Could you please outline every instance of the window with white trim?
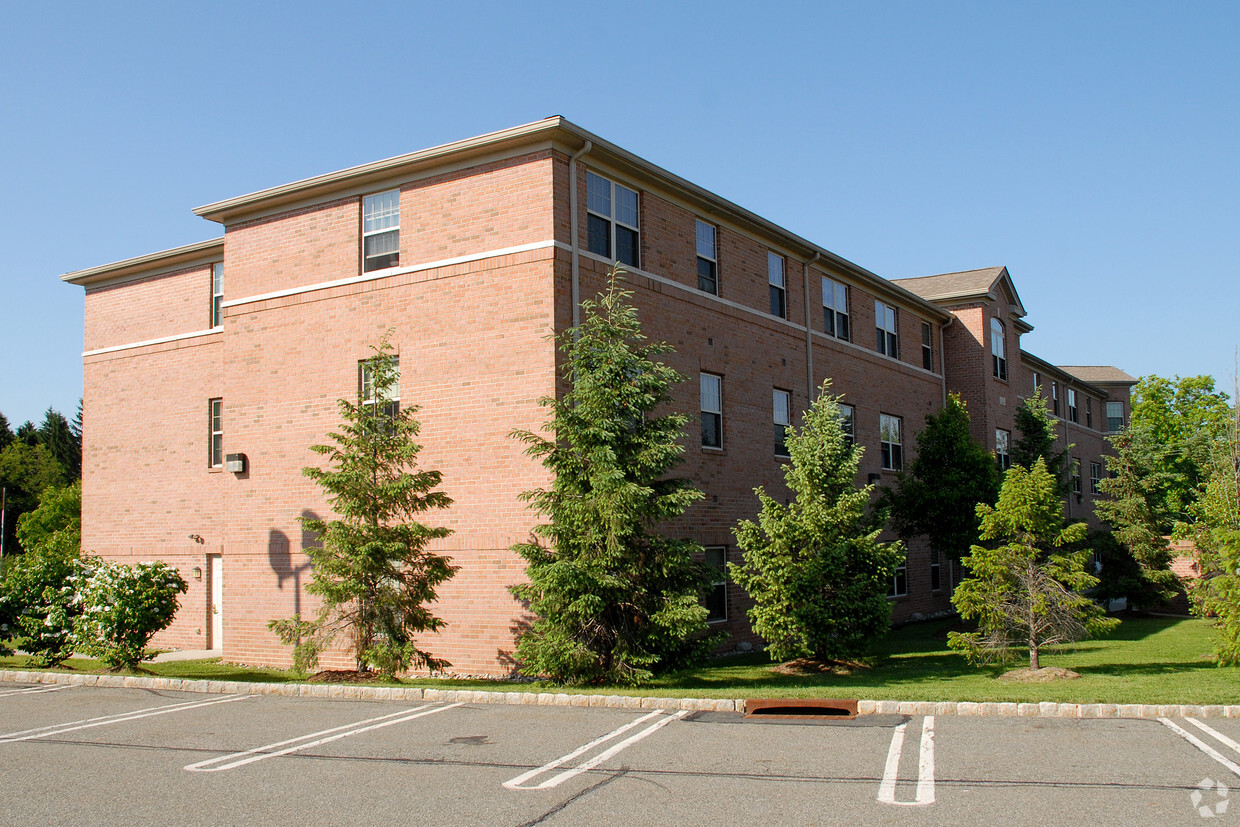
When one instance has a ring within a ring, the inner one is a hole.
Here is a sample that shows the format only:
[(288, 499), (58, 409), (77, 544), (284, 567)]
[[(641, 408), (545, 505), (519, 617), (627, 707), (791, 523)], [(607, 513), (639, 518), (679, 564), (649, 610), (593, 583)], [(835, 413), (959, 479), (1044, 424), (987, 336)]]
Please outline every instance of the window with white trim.
[(722, 376), (706, 373), (700, 373), (701, 444), (704, 448), (722, 449)]
[(1067, 388), (1067, 396), (1068, 418), (1075, 423), (1079, 423), (1079, 416), (1076, 391), (1071, 388)]
[(1053, 414), (1058, 417), (1060, 414), (1059, 391), (1059, 383), (1052, 380), (1051, 387), (1051, 391)]
[(787, 318), (785, 277), (784, 266), (785, 262), (783, 257), (772, 252), (768, 252), (768, 273), (770, 308), (770, 313), (781, 318)]
[(1122, 402), (1106, 402), (1106, 424), (1108, 433), (1115, 433), (1121, 431), (1124, 426), (1124, 414)]
[(209, 399), (209, 467), (222, 467), (224, 463), (222, 414), (223, 402), (221, 398)]
[(399, 367), (399, 359), (393, 358), (393, 366), (396, 372), (396, 380), (385, 392), (379, 393), (374, 384), (372, 368), (364, 361), (359, 363), (359, 385), (363, 408), (374, 409), (376, 405), (382, 406), (382, 412), (390, 418), (395, 416), (399, 411), (400, 396)]
[(1006, 349), (1004, 326), (998, 318), (992, 317), (990, 323), (992, 362), (993, 377), (1006, 381), (1008, 376), (1007, 372)]
[(791, 424), (791, 393), (783, 390), (773, 389), (774, 450), (777, 457), (789, 457), (786, 441), (787, 430)]
[(222, 308), (224, 267), (223, 262), (212, 264), (212, 291), (211, 324), (213, 328), (222, 326)]
[(1006, 471), (1011, 467), (1010, 450), (1010, 432), (1002, 429), (996, 429), (995, 436), (995, 442), (996, 446), (995, 451), (997, 465), (1000, 471)]
[(1073, 493), (1082, 494), (1082, 487), (1081, 464), (1080, 460), (1076, 458), (1072, 458), (1071, 464), (1072, 482), (1072, 487)]
[(698, 285), (699, 290), (718, 296), (718, 264), (717, 260), (716, 227), (697, 219), (696, 226), (696, 242)]
[(1091, 428), (1093, 427), (1092, 408), (1092, 397), (1085, 397), (1085, 411), (1086, 427)]
[(705, 596), (705, 605), (708, 611), (707, 622), (721, 622), (727, 620), (727, 589), (726, 546), (707, 546), (705, 550), (705, 557), (704, 561), (711, 574), (711, 580)]
[(887, 597), (898, 597), (907, 596), (908, 592), (907, 575), (907, 560), (903, 560), (895, 570), (890, 590)]
[(400, 216), (399, 189), (363, 196), (363, 271), (368, 272), (399, 266), (399, 236)]
[(880, 414), (880, 441), (881, 463), (882, 469), (898, 471), (902, 469), (901, 417), (884, 414)]
[(897, 312), (895, 308), (876, 300), (875, 305), (877, 348), (878, 352), (893, 358), (898, 358)]
[(590, 252), (633, 267), (639, 267), (639, 246), (640, 235), (639, 196), (637, 192), (587, 170), (587, 247)]
[(1091, 494), (1096, 495), (1100, 494), (1100, 482), (1102, 478), (1102, 466), (1100, 462), (1094, 462), (1090, 461), (1090, 488)]
[(923, 368), (928, 371), (933, 371), (932, 326), (928, 323), (922, 322), (921, 326), (922, 336), (922, 358)]
[(849, 321), (848, 290), (847, 286), (824, 276), (822, 280), (822, 299), (824, 315), (824, 331), (829, 335), (848, 341), (850, 337), (849, 330)]
[(932, 591), (941, 591), (941, 558), (939, 549), (930, 548), (930, 579)]
[(855, 407), (851, 405), (838, 404), (838, 416), (841, 429), (848, 444), (851, 445), (855, 444)]

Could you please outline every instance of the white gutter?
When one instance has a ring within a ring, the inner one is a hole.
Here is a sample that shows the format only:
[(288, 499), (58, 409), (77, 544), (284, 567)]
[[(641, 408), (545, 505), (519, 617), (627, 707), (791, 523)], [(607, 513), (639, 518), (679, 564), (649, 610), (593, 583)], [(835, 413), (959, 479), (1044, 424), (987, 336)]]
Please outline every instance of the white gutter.
[(572, 324), (576, 337), (580, 322), (579, 240), (577, 170), (577, 161), (593, 148), (592, 140), (586, 140), (582, 148), (572, 155), (569, 160), (570, 215), (571, 249), (571, 284)]

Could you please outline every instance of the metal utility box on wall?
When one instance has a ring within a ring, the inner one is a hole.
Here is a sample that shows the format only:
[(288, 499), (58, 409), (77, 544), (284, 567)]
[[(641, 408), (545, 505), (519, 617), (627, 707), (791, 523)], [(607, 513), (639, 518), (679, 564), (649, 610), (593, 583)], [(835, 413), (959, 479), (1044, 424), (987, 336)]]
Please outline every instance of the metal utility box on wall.
[(225, 470), (229, 472), (238, 473), (244, 473), (247, 469), (247, 458), (245, 454), (241, 453), (233, 453), (225, 455)]

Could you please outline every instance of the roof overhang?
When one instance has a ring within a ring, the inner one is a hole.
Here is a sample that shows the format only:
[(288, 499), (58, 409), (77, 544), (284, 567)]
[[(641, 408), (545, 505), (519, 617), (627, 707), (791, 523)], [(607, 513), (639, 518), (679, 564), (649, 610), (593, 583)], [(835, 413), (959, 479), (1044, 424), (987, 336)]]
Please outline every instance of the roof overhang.
[(1022, 349), (1020, 353), (1023, 364), (1041, 374), (1052, 376), (1063, 382), (1088, 390), (1101, 397), (1110, 396), (1106, 389), (1097, 385), (1083, 380), (1073, 374), (1034, 355)]
[(98, 286), (102, 284), (134, 280), (177, 270), (223, 261), (224, 239), (218, 238), (69, 273), (60, 276), (62, 281), (83, 286)]

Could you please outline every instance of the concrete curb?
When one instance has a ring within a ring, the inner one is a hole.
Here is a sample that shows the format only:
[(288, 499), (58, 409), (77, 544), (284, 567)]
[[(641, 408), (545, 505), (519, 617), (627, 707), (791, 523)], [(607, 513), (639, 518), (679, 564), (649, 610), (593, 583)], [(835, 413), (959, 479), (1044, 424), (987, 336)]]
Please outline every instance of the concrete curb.
[[(264, 695), (378, 701), (432, 701), (452, 703), (470, 703), (734, 712), (744, 711), (744, 699), (680, 698), (474, 690), (444, 690), (432, 688), (377, 687), (333, 684), (285, 684), (195, 680), (169, 678), (0, 670), (0, 682), (152, 689), (204, 693)], [(1098, 719), (1217, 718), (1240, 718), (1240, 705), (1164, 705), (977, 702), (923, 702), (859, 700), (858, 715), (882, 714), (981, 717), (1024, 717)]]

